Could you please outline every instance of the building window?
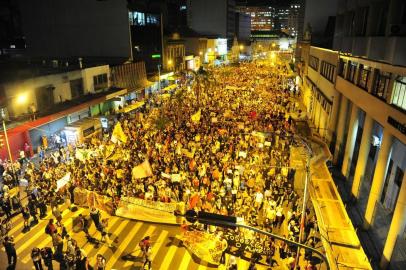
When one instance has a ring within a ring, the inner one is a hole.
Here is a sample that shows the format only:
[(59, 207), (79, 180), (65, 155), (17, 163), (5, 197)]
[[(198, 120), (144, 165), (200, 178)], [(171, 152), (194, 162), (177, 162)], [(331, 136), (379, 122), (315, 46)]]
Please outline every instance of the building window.
[(93, 77), (94, 89), (95, 91), (105, 89), (109, 86), (108, 85), (107, 74), (105, 73)]
[(402, 77), (398, 76), (394, 83), (392, 96), (391, 103), (392, 104), (401, 109), (406, 110), (406, 77)]
[(130, 11), (129, 13), (129, 17), (130, 25), (145, 26), (146, 22), (145, 21), (145, 14), (141, 12), (139, 12), (133, 11), (135, 12)]
[(83, 81), (81, 77), (80, 79), (70, 80), (71, 96), (72, 99), (77, 98), (83, 95), (84, 94)]
[(357, 85), (361, 88), (365, 90), (368, 90), (368, 84), (370, 77), (371, 69), (367, 66), (365, 66), (361, 64), (359, 66), (359, 70), (358, 81)]
[(355, 75), (357, 67), (357, 63), (352, 62), (350, 61), (348, 65), (348, 71), (347, 75), (348, 74), (346, 79), (349, 81), (354, 83), (355, 81)]
[(318, 58), (311, 55), (309, 57), (309, 66), (313, 68), (316, 72), (317, 70), (318, 72), (319, 60)]
[(345, 72), (347, 64), (347, 62), (342, 59), (340, 59), (339, 64), (338, 75), (344, 78), (345, 78)]
[(335, 75), (334, 77), (336, 67), (328, 62), (322, 61), (321, 66), (321, 72), (320, 70), (321, 75), (331, 82), (334, 83), (335, 79)]
[(377, 97), (385, 100), (386, 102), (387, 96), (388, 88), (391, 76), (391, 74), (387, 72), (382, 72), (378, 70), (377, 69), (376, 76), (376, 77), (373, 89), (372, 90), (372, 94)]

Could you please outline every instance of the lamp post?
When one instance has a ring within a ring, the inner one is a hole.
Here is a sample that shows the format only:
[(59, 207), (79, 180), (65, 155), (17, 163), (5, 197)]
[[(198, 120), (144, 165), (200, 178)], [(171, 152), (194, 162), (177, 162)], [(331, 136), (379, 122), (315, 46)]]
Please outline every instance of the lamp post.
[(157, 65), (158, 69), (158, 93), (159, 93), (161, 89), (161, 85), (160, 72), (161, 64), (159, 64)]
[(184, 216), (188, 222), (194, 223), (196, 221), (202, 224), (214, 225), (215, 226), (230, 228), (235, 228), (237, 227), (247, 229), (257, 233), (261, 234), (283, 241), (287, 243), (298, 247), (299, 248), (303, 248), (310, 251), (315, 253), (325, 262), (327, 270), (330, 270), (330, 266), (328, 261), (326, 257), (323, 253), (316, 249), (298, 242), (293, 241), (278, 235), (265, 231), (261, 230), (257, 228), (246, 225), (240, 222), (238, 217), (220, 215), (218, 214), (203, 212), (204, 211), (197, 212), (193, 210), (189, 210), (184, 214), (175, 211), (175, 216)]
[[(309, 155), (307, 158), (306, 165), (305, 183), (304, 188), (303, 201), (301, 215), (300, 228), (299, 233), (299, 237), (298, 242), (301, 244), (304, 231), (305, 224), (306, 208), (308, 193), (308, 187), (310, 179), (310, 161), (311, 157), (313, 154), (311, 147), (299, 136), (297, 136), (298, 140), (297, 141), (301, 143), (306, 149)], [(295, 269), (297, 269), (299, 262), (300, 251), (301, 245), (297, 245), (297, 252), (295, 262)]]

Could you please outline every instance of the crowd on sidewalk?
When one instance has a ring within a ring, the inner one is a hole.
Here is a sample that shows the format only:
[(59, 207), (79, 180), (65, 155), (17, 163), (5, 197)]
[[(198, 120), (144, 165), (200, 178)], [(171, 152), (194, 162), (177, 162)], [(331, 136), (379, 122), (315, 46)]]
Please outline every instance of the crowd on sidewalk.
[[(168, 98), (158, 94), (151, 97), (143, 108), (134, 114), (120, 114), (118, 120), (123, 130), (123, 139), (113, 143), (109, 137), (93, 138), (78, 146), (61, 147), (57, 152), (43, 160), (37, 168), (29, 161), (22, 176), (29, 184), (28, 188), (30, 195), (27, 205), (22, 207), (21, 214), (26, 222), (25, 230), (29, 230), (32, 221), (46, 216), (47, 208), (51, 206), (53, 217), (44, 231), (52, 237), (53, 249), (34, 249), (32, 256), (36, 269), (42, 269), (41, 259), (50, 270), (49, 258), (65, 255), (64, 261), (76, 261), (66, 265), (67, 269), (86, 269), (88, 262), (64, 227), (59, 207), (64, 202), (70, 210), (74, 197), (74, 188), (79, 187), (105, 195), (117, 202), (124, 196), (164, 202), (184, 202), (188, 209), (243, 217), (245, 223), (272, 232), (280, 234), (293, 241), (299, 241), (299, 226), (301, 215), (301, 199), (294, 189), (293, 184), (295, 170), (290, 167), (290, 149), (295, 143), (292, 113), (300, 114), (295, 96), (299, 93), (292, 80), (286, 77), (287, 71), (284, 65), (266, 65), (255, 63), (244, 63), (236, 67), (222, 67), (204, 72), (205, 81), (196, 78), (191, 91), (186, 85)], [(235, 235), (242, 234), (245, 238), (256, 239), (263, 245), (268, 245), (273, 252), (268, 256), (255, 255), (250, 269), (254, 269), (256, 261), (273, 266), (275, 253), (293, 269), (295, 265), (295, 248), (278, 241), (237, 229)], [(94, 223), (104, 240), (111, 246), (107, 231), (107, 220), (101, 219), (96, 209), (91, 209), (91, 218), (79, 216), (79, 222), (86, 235), (90, 220)], [(153, 175), (143, 178), (134, 178), (131, 169), (147, 160)], [(9, 218), (11, 203), (7, 196), (7, 184), (3, 187), (2, 208)], [(304, 240), (315, 230), (315, 220), (307, 214)], [(57, 191), (57, 181), (67, 173), (71, 173), (71, 182)], [(77, 148), (92, 150), (92, 155), (80, 160), (74, 156)], [(201, 229), (221, 236), (225, 231), (212, 225)], [(10, 185), (11, 166), (6, 166), (4, 173), (5, 183)], [(176, 181), (165, 176), (173, 174), (179, 175)], [(115, 153), (121, 153), (120, 158), (111, 158)], [(313, 269), (310, 260), (305, 269)], [(4, 243), (13, 243), (9, 236)], [(103, 269), (101, 261), (96, 269)], [(13, 168), (18, 174), (21, 167)]]

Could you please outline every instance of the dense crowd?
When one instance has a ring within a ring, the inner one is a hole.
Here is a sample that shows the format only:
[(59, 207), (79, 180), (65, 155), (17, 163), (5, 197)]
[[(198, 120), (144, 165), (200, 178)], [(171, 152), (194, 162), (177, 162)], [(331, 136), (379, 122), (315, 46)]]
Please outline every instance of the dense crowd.
[[(79, 187), (105, 195), (117, 202), (124, 196), (164, 202), (184, 202), (188, 209), (243, 217), (245, 223), (265, 230), (283, 235), (290, 240), (297, 241), (299, 237), (299, 226), (301, 215), (301, 199), (294, 189), (295, 169), (290, 168), (290, 147), (295, 144), (292, 113), (301, 114), (296, 97), (298, 91), (291, 79), (286, 78), (287, 68), (283, 65), (271, 66), (245, 62), (237, 67), (223, 67), (195, 74), (192, 87), (188, 87), (188, 81), (167, 99), (158, 94), (151, 96), (143, 108), (134, 113), (117, 115), (128, 142), (113, 143), (108, 136), (90, 139), (81, 145), (62, 147), (51, 155), (43, 159), (38, 168), (29, 162), (25, 167), (24, 174), (20, 174), (21, 164), (15, 164), (14, 171), (28, 182), (30, 195), (28, 203), (21, 211), (25, 221), (25, 229), (29, 230), (31, 217), (34, 221), (46, 215), (47, 206), (51, 207), (56, 223), (52, 218), (45, 232), (52, 237), (54, 257), (65, 255), (67, 269), (87, 269), (87, 259), (64, 229), (59, 204), (66, 203), (69, 208), (74, 200), (74, 189)], [(278, 241), (242, 230), (236, 230), (235, 234), (243, 234), (247, 238), (257, 238), (259, 242), (270, 247), (273, 252), (269, 257), (253, 256), (252, 270), (257, 260), (270, 265), (275, 263), (273, 257), (278, 250), (281, 259), (290, 258), (288, 267), (294, 267), (295, 248)], [(132, 168), (148, 159), (153, 173), (150, 177), (138, 179), (132, 177)], [(35, 249), (32, 256), (36, 269), (43, 269), (38, 266), (42, 258), (48, 269), (52, 269), (52, 264), (47, 263), (49, 249)], [(96, 209), (92, 209), (93, 213), (91, 219), (102, 236), (106, 236), (107, 221), (102, 220)], [(56, 192), (56, 181), (71, 172), (71, 183)], [(75, 149), (90, 149), (93, 154), (84, 160), (75, 159)], [(13, 203), (4, 194), (1, 206), (8, 216)], [(305, 240), (316, 223), (306, 214)], [(199, 228), (221, 236), (221, 229), (211, 226)], [(4, 174), (7, 183), (11, 184), (11, 166), (6, 166)], [(79, 220), (85, 233), (90, 219), (80, 216)], [(180, 174), (180, 181), (173, 181), (163, 175)], [(121, 153), (119, 158), (111, 158), (117, 154)], [(104, 269), (98, 265), (96, 269)]]

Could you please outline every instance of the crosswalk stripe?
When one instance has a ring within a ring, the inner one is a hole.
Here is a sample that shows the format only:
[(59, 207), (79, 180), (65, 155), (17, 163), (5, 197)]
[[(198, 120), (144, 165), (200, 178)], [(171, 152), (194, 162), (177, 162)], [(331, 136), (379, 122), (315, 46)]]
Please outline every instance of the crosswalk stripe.
[(112, 269), (112, 266), (115, 264), (122, 254), (122, 253), (125, 249), (131, 242), (133, 237), (135, 236), (142, 226), (142, 223), (138, 222), (135, 226), (125, 238), (118, 247), (115, 253), (110, 257), (106, 266), (106, 269)]
[[(171, 262), (173, 259), (173, 257), (178, 248), (178, 246), (176, 245), (171, 245), (164, 258), (161, 265), (160, 270), (168, 270), (171, 264)], [(179, 241), (181, 241), (180, 240), (176, 238), (173, 240)]]
[[(95, 249), (93, 245), (91, 244), (86, 244), (83, 249), (89, 258), (91, 256), (89, 256), (91, 252), (91, 251)], [(104, 245), (99, 249), (97, 253), (100, 254), (104, 254), (105, 251), (106, 253), (108, 246), (107, 242), (106, 244), (102, 244)], [(120, 221), (120, 219), (119, 218), (115, 218), (114, 220), (113, 218), (113, 222), (109, 222), (112, 224), (109, 224), (109, 228), (113, 227), (116, 223)], [(91, 236), (93, 237), (98, 233), (101, 239), (101, 235), (98, 231)], [(128, 222), (121, 222), (124, 223), (125, 223), (119, 232), (121, 232), (122, 228), (124, 228), (127, 223), (128, 225)], [(109, 232), (108, 228), (107, 231), (108, 232)], [(120, 225), (121, 226), (123, 224), (120, 224)], [(119, 226), (118, 230), (120, 228)]]
[[(110, 217), (110, 219), (113, 222), (109, 222), (109, 227), (107, 230), (108, 234), (109, 233), (110, 240), (113, 244), (113, 246), (116, 239), (121, 232), (122, 231), (118, 231), (120, 225), (126, 221), (117, 217)], [(112, 254), (111, 249), (113, 248), (109, 248), (107, 243), (104, 243), (101, 248), (97, 250), (98, 249), (94, 249), (89, 253), (88, 254), (88, 258), (92, 258), (96, 259), (96, 254), (100, 254), (107, 258)]]
[(21, 219), (18, 220), (22, 222), (19, 222), (17, 225), (13, 224), (13, 228), (9, 231), (9, 235), (12, 235), (17, 232), (17, 230), (21, 229), (23, 227), (24, 223), (25, 222)]
[(184, 255), (182, 259), (181, 263), (179, 267), (179, 270), (184, 270), (188, 269), (188, 267), (192, 258), (188, 250), (186, 248), (184, 254)]
[(249, 265), (249, 262), (245, 260), (238, 257), (237, 259), (237, 263), (238, 269), (244, 270), (248, 269)]
[[(17, 254), (19, 254), (23, 252), (26, 248), (32, 245), (32, 244), (38, 237), (32, 237), (26, 242), (17, 249)], [(73, 213), (75, 215), (70, 216), (66, 222), (62, 224), (67, 228), (71, 223), (72, 223), (74, 218), (83, 212), (84, 212), (84, 209), (82, 208), (77, 211)], [(43, 247), (48, 246), (52, 243), (52, 239), (49, 235), (45, 235), (46, 237), (38, 246), (39, 247)], [(31, 258), (30, 253), (29, 251), (28, 254), (22, 259), (23, 263), (28, 263), (28, 262)], [(45, 234), (41, 234), (38, 236), (45, 236), (43, 235)]]
[[(48, 220), (44, 219), (43, 220), (39, 220), (39, 223), (32, 228), (30, 229), (41, 227), (45, 227), (48, 222)], [(22, 238), (27, 235), (24, 233), (20, 233), (16, 238), (15, 236), (14, 242), (16, 243), (22, 239)], [(67, 210), (68, 211), (64, 211), (62, 214), (63, 219), (71, 213)], [(22, 223), (23, 224), (24, 220)], [(29, 233), (28, 231), (27, 233)]]
[[(149, 226), (149, 227), (140, 240), (146, 237), (147, 236), (151, 236), (154, 231), (155, 231), (156, 227), (154, 226)], [(131, 254), (136, 257), (142, 256), (141, 255), (141, 250), (142, 249), (138, 248), (138, 244), (137, 246), (137, 250)], [(126, 261), (123, 266), (124, 269), (131, 266), (134, 262), (130, 261)], [(154, 243), (152, 240), (152, 245), (154, 245)]]
[(151, 260), (154, 261), (155, 257), (158, 253), (159, 249), (165, 244), (165, 240), (167, 237), (169, 233), (169, 232), (165, 230), (161, 232), (157, 240), (153, 245), (152, 250)]

